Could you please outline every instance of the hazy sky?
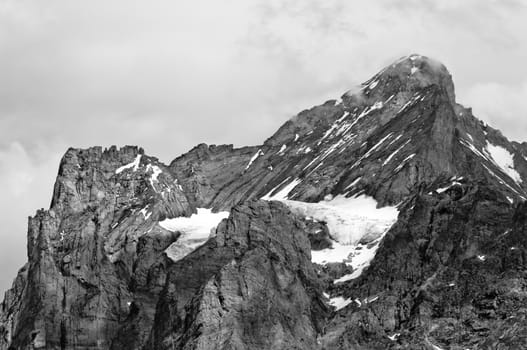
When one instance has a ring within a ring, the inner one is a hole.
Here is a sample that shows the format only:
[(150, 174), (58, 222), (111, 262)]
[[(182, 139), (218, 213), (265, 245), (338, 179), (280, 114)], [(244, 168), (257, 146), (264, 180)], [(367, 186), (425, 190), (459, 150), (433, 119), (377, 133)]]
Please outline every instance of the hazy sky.
[(303, 109), (340, 95), (398, 57), (412, 53), (427, 55), (443, 62), (454, 76), (459, 103), (473, 107), (476, 115), (515, 140), (527, 140), (527, 2), (523, 0), (388, 0), (355, 1), (309, 0), (142, 1), (124, 0), (84, 1), (0, 0), (0, 293), (9, 286), (18, 269), (26, 260), (26, 221), (39, 208), (48, 206), (60, 157), (69, 146), (80, 147), (134, 144), (143, 146), (147, 153), (168, 161), (200, 142), (243, 145), (260, 143), (291, 116)]

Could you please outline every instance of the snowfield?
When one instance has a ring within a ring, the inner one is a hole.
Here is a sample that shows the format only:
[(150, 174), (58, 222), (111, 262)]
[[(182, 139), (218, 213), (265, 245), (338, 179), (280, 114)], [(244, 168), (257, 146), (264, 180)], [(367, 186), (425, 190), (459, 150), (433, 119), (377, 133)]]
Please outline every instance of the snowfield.
[(160, 222), (159, 225), (169, 231), (176, 232), (181, 232), (181, 235), (176, 242), (172, 243), (165, 251), (168, 257), (174, 261), (178, 261), (202, 245), (212, 236), (214, 236), (217, 225), (224, 219), (229, 216), (229, 212), (225, 211), (213, 213), (211, 209), (197, 208), (197, 214), (194, 214), (190, 217), (181, 217), (170, 219), (166, 219)]
[(336, 311), (340, 310), (344, 308), (352, 302), (352, 300), (348, 298), (349, 299), (345, 299), (342, 297), (336, 297), (330, 299), (329, 304), (334, 307)]
[(335, 280), (334, 284), (344, 282), (357, 278), (370, 263), (374, 257), (381, 241), (386, 233), (396, 221), (399, 213), (396, 207), (377, 208), (377, 201), (371, 197), (363, 195), (353, 198), (346, 198), (343, 194), (331, 199), (331, 195), (323, 201), (316, 203), (310, 203), (291, 200), (286, 199), (288, 194), (300, 181), (296, 179), (273, 196), (266, 195), (262, 199), (271, 200), (278, 200), (287, 205), (292, 212), (299, 216), (325, 222), (328, 228), (333, 244), (331, 248), (316, 251), (312, 251), (312, 262), (319, 264), (337, 263), (343, 262), (355, 269), (352, 273)]
[(270, 191), (260, 199), (267, 200), (276, 200), (280, 201), (285, 200), (287, 199), (289, 194), (297, 185), (301, 183), (301, 180), (297, 179), (295, 179), (290, 183), (283, 188), (278, 192), (272, 195), (271, 194), (285, 182), (290, 179), (288, 178)]
[(361, 240), (369, 242), (373, 241), (383, 235), (393, 224), (396, 220), (398, 215), (398, 210), (394, 207), (377, 208), (377, 202), (372, 198), (364, 195), (354, 198), (348, 198), (340, 195), (332, 199), (323, 201), (316, 203), (310, 203), (288, 200), (282, 200), (283, 203), (287, 205), (292, 212), (303, 217), (311, 217), (316, 220), (326, 222), (331, 235), (334, 240), (343, 245), (357, 245)]
[(126, 165), (122, 166), (117, 169), (116, 168), (115, 174), (119, 174), (125, 170), (132, 168), (133, 168), (133, 171), (137, 171), (139, 167), (141, 158), (141, 154), (137, 155), (133, 162), (130, 163)]
[(486, 149), (494, 161), (495, 164), (506, 174), (510, 177), (517, 183), (521, 183), (522, 179), (520, 175), (514, 167), (514, 163), (513, 156), (509, 151), (502, 147), (487, 142), (487, 146)]

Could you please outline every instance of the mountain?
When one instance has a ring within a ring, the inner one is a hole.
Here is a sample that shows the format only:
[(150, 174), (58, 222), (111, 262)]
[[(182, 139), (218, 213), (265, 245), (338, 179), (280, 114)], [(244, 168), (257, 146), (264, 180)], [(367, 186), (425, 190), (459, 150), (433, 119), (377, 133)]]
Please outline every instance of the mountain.
[(441, 63), (421, 55), (410, 55), (388, 65), (359, 88), (296, 115), (261, 145), (239, 148), (201, 144), (166, 165), (137, 147), (69, 149), (61, 160), (50, 209), (38, 211), (28, 222), (28, 262), (20, 270), (0, 309), (0, 349), (232, 349), (527, 349), (527, 239), (524, 233), (527, 226), (527, 143), (512, 142), (474, 116), (471, 110), (457, 103), (451, 75)]

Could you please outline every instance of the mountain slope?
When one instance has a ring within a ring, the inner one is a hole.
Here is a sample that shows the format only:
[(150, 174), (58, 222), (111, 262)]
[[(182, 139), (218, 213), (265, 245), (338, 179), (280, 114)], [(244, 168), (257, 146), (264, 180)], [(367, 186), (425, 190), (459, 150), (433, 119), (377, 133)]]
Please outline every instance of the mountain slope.
[[(38, 211), (28, 224), (28, 263), (20, 271), (0, 310), (0, 349), (438, 349), (515, 349), (527, 346), (525, 312), (525, 208), (527, 172), (527, 145), (508, 141), (503, 135), (475, 118), (470, 109), (456, 103), (452, 79), (444, 65), (424, 56), (412, 55), (392, 63), (356, 90), (297, 114), (261, 145), (236, 149), (229, 145), (216, 146), (200, 145), (166, 165), (136, 147), (69, 149), (62, 159), (50, 209)], [(179, 217), (192, 217), (186, 221), (172, 221)]]
[[(340, 193), (360, 177), (352, 187), (354, 193), (363, 191), (385, 204), (397, 203), (413, 191), (410, 187), (418, 183), (429, 182), (442, 173), (450, 176), (460, 174), (486, 177), (507, 187), (512, 197), (522, 198), (526, 194), (522, 180), (526, 175), (527, 165), (522, 148), (517, 144), (508, 142), (499, 132), (483, 124), (472, 116), (471, 111), (454, 102), (453, 83), (447, 70), (440, 64), (422, 56), (413, 55), (386, 68), (364, 85), (360, 92), (343, 96), (341, 101), (331, 101), (303, 112), (288, 122), (261, 146), (254, 150), (251, 160), (236, 167), (236, 176), (217, 191), (212, 198), (212, 205), (217, 208), (227, 208), (242, 200), (261, 197), (273, 190), (279, 190), (296, 180), (298, 184), (292, 188), (291, 198), (307, 201), (318, 201), (329, 193), (334, 195)], [(511, 165), (515, 170), (498, 164), (489, 151), (489, 146), (513, 158)], [(177, 158), (171, 165), (174, 169), (178, 163)]]

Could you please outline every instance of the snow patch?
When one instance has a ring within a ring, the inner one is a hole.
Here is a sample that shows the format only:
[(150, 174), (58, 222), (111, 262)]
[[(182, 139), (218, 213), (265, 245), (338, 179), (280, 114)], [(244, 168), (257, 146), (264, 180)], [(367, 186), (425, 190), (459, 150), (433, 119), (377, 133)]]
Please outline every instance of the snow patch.
[(463, 139), (460, 139), (461, 144), (462, 144), (468, 148), (475, 154), (485, 159), (490, 161), (490, 159), (482, 153), (471, 143)]
[(418, 93), (417, 95), (415, 95), (406, 102), (403, 106), (397, 113), (398, 114), (399, 114), (415, 103), (417, 100), (421, 98), (422, 101), (424, 99), (424, 95), (422, 98)]
[[(381, 145), (389, 138), (393, 135), (393, 132), (390, 133), (384, 137), (379, 141), (372, 147), (362, 156), (351, 166), (352, 170), (354, 168), (361, 163), (362, 160), (367, 158)], [(360, 147), (362, 148), (367, 142), (364, 142)]]
[[(347, 265), (352, 266), (354, 270), (352, 274), (347, 274), (333, 281), (334, 284), (343, 283), (358, 278), (362, 273), (370, 264), (374, 257), (381, 241), (384, 236), (384, 234), (374, 241), (368, 244), (359, 244), (355, 246), (343, 246), (335, 242), (332, 247), (333, 249), (341, 247), (340, 256), (344, 258), (341, 260), (337, 259), (340, 254), (332, 255), (331, 249), (325, 249), (321, 251), (312, 251), (312, 261), (319, 259), (325, 261), (333, 259), (333, 262), (343, 262)], [(344, 256), (347, 252), (348, 256)]]
[(514, 165), (513, 155), (503, 147), (496, 145), (487, 142), (486, 148), (494, 162), (500, 169), (510, 177), (517, 183), (521, 183), (522, 179), (519, 173), (515, 170)]
[(158, 181), (158, 177), (162, 172), (162, 171), (159, 167), (154, 165), (155, 166), (152, 166), (153, 173), (151, 177), (151, 181)]
[(141, 158), (141, 154), (137, 155), (133, 162), (130, 163), (126, 165), (120, 167), (114, 172), (117, 174), (119, 174), (125, 170), (132, 168), (133, 168), (133, 171), (137, 171), (138, 170)]
[(319, 155), (316, 157), (307, 164), (303, 169), (304, 170), (308, 169), (311, 166), (322, 156), (320, 155)]
[(382, 101), (377, 101), (379, 102), (374, 103), (374, 105), (370, 107), (365, 107), (364, 109), (361, 113), (349, 126), (349, 128), (353, 127), (354, 125), (358, 123), (358, 121), (372, 112), (379, 109), (382, 109), (384, 105)]
[(261, 198), (261, 199), (266, 200), (285, 200), (287, 199), (289, 194), (297, 185), (301, 183), (301, 179), (296, 179), (294, 180), (283, 188), (278, 192), (272, 195), (271, 194), (285, 182), (289, 179), (287, 179), (274, 188)]
[(351, 183), (347, 186), (346, 186), (345, 190), (346, 190), (353, 187), (354, 186), (362, 179), (362, 176), (360, 176), (357, 178)]
[(339, 119), (335, 120), (335, 121), (331, 126), (322, 136), (318, 142), (317, 145), (319, 145), (329, 136), (336, 130), (338, 129), (337, 135), (338, 135), (352, 127), (354, 123), (351, 124), (347, 123), (340, 125), (343, 119), (347, 117), (350, 113), (346, 111)]
[(152, 213), (150, 212), (148, 212), (147, 208), (148, 206), (140, 210), (140, 212), (143, 216), (145, 220), (148, 220)]
[(407, 140), (406, 142), (389, 155), (383, 163), (382, 166), (384, 166), (388, 164), (394, 156), (404, 148), (410, 141), (411, 140)]
[(392, 341), (396, 341), (397, 339), (400, 335), (400, 333), (394, 333), (393, 335), (389, 336), (387, 336), (389, 340), (390, 339)]
[[(356, 249), (356, 246), (350, 245), (343, 245), (333, 240), (332, 243), (332, 247), (321, 250), (313, 250), (311, 253), (311, 258), (312, 262), (317, 264), (324, 265), (330, 263), (339, 263), (343, 262), (348, 265), (352, 265), (353, 255)], [(342, 276), (343, 280), (335, 280), (335, 283), (343, 282), (352, 279), (352, 278), (347, 279)]]
[(329, 302), (330, 305), (334, 307), (335, 307), (336, 311), (338, 311), (344, 308), (349, 305), (352, 301), (351, 299), (343, 299), (345, 298), (338, 296), (340, 297), (331, 298)]
[(345, 111), (341, 117), (335, 122), (339, 123), (343, 121), (341, 120), (344, 120), (350, 113), (347, 111)]
[(496, 174), (484, 164), (482, 164), (485, 169), (493, 176), (503, 185), (504, 185), (517, 194), (523, 199), (525, 200), (526, 198), (520, 193), (515, 189), (509, 185), (509, 184), (504, 181)]
[(371, 108), (370, 112), (374, 110), (381, 109), (384, 105), (382, 101), (379, 101), (375, 103), (374, 104)]
[(259, 156), (264, 155), (263, 151), (260, 148), (256, 153), (250, 160), (246, 167), (245, 168), (246, 171)]
[(368, 300), (367, 299), (367, 303), (371, 303), (379, 299), (379, 298), (380, 297), (376, 296), (372, 298)]
[(165, 250), (167, 256), (174, 261), (178, 261), (205, 243), (210, 237), (215, 235), (215, 230), (217, 226), (221, 221), (229, 216), (229, 212), (225, 211), (213, 213), (211, 209), (201, 208), (197, 208), (197, 213), (193, 214), (189, 217), (179, 217), (171, 219), (166, 219), (160, 222), (159, 225), (169, 231), (176, 232), (180, 232), (181, 236)]
[(343, 262), (354, 269), (353, 273), (335, 280), (334, 283), (345, 282), (359, 277), (369, 265), (374, 257), (381, 241), (386, 233), (397, 220), (398, 210), (394, 207), (377, 208), (377, 202), (372, 198), (365, 195), (350, 199), (340, 195), (334, 198), (330, 196), (324, 201), (316, 203), (310, 203), (288, 200), (282, 200), (294, 214), (304, 217), (325, 222), (332, 240), (332, 247), (312, 252), (312, 263), (323, 264)]
[(162, 172), (162, 171), (158, 166), (149, 164), (147, 166), (147, 171), (152, 171), (152, 174), (149, 180), (151, 187), (155, 189), (154, 183), (157, 182), (158, 182), (158, 177)]
[(394, 134), (392, 133), (390, 133), (387, 135), (379, 141), (370, 149), (368, 151), (362, 158), (364, 159), (368, 157), (381, 145), (389, 138)]
[(395, 172), (397, 172), (401, 170), (403, 168), (407, 161), (411, 160), (416, 154), (412, 154), (408, 156), (396, 167)]
[[(317, 203), (309, 203), (287, 199), (289, 194), (302, 180), (296, 179), (292, 181), (276, 194), (270, 195), (290, 179), (287, 179), (261, 198), (267, 200), (279, 200), (286, 204), (293, 213), (299, 216), (317, 221), (322, 221), (326, 223), (333, 242), (332, 247), (317, 251), (312, 251), (312, 262), (319, 264), (325, 264), (333, 262), (343, 262), (354, 269), (353, 273), (342, 277), (333, 282), (338, 283), (348, 281), (358, 277), (369, 264), (374, 257), (381, 241), (386, 233), (396, 221), (398, 216), (398, 209), (394, 207), (377, 208), (377, 202), (372, 198), (364, 195), (353, 198), (348, 198), (342, 195), (334, 197), (326, 196), (325, 200)], [(348, 186), (352, 186), (359, 181), (360, 177)]]
[(284, 145), (282, 145), (278, 153), (279, 154), (283, 154), (284, 150), (285, 151), (287, 147), (284, 143)]
[(441, 188), (436, 189), (435, 192), (439, 194), (440, 194), (446, 191), (452, 187), (456, 185), (461, 185), (461, 183), (456, 181), (454, 181), (448, 186)]
[(390, 228), (397, 219), (398, 211), (396, 207), (391, 207), (377, 208), (377, 201), (371, 197), (363, 195), (356, 198), (347, 198), (344, 196), (340, 195), (328, 201), (323, 201), (316, 203), (309, 203), (297, 201), (284, 200), (284, 203), (289, 207), (291, 211), (298, 215), (311, 217), (317, 220), (326, 222), (331, 235), (334, 240), (344, 245), (354, 245), (367, 236), (370, 242), (379, 237)]

